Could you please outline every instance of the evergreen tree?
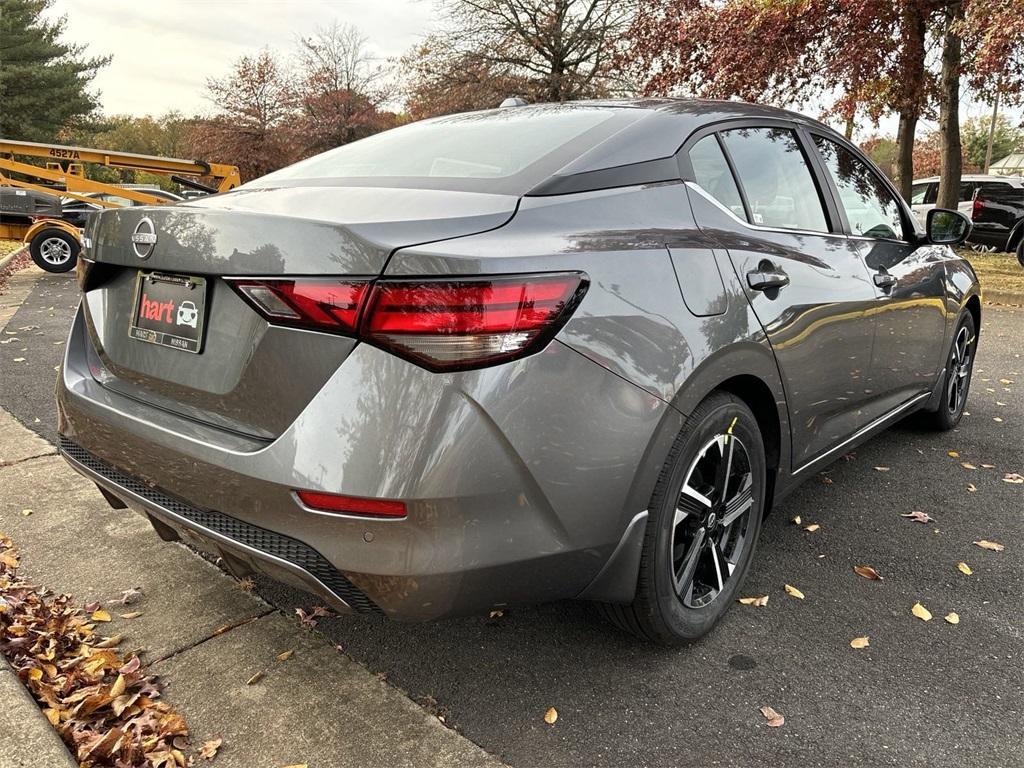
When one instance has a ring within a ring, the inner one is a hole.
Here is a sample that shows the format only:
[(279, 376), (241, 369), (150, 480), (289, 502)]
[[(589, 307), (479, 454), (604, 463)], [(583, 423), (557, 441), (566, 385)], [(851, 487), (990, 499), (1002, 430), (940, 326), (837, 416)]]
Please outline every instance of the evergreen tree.
[(59, 131), (77, 119), (90, 114), (98, 105), (97, 95), (89, 92), (88, 87), (97, 70), (109, 62), (109, 57), (84, 58), (84, 46), (68, 44), (60, 40), (66, 21), (66, 16), (51, 21), (42, 17), (53, 0), (0, 0), (0, 136), (11, 139), (41, 141), (51, 141), (57, 138)]

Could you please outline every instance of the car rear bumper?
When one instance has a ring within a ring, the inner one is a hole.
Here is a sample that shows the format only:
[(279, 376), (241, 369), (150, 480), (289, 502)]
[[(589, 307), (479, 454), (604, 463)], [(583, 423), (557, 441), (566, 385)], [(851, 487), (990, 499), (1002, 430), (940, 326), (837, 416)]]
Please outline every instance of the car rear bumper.
[[(80, 311), (73, 327), (57, 391), (61, 452), (74, 468), (135, 510), (149, 515), (166, 538), (180, 537), (223, 557), (235, 573), (253, 569), (314, 592), (335, 608), (414, 620), (469, 613), (503, 605), (575, 597), (585, 590), (608, 560), (631, 519), (645, 508), (664, 452), (679, 426), (678, 414), (664, 403), (557, 342), (534, 357), (482, 371), (447, 375), (431, 374), (366, 345), (359, 345), (289, 428), (273, 441), (247, 437), (155, 408), (101, 386), (89, 368), (98, 364)], [(401, 521), (319, 513), (296, 503), (296, 489), (405, 501), (409, 515)]]

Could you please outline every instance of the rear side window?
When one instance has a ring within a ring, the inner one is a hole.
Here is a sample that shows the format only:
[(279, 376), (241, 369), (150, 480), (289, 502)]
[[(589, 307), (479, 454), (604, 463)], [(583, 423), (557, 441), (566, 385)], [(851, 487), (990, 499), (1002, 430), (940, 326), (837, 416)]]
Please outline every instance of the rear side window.
[(911, 203), (914, 205), (920, 205), (925, 203), (925, 197), (928, 190), (928, 184), (916, 184), (912, 186), (911, 193)]
[(871, 168), (844, 147), (822, 136), (814, 136), (814, 142), (838, 189), (840, 200), (850, 225), (852, 234), (868, 237), (891, 239), (900, 239), (904, 230), (899, 206), (891, 192)]
[(819, 192), (795, 132), (790, 129), (765, 127), (736, 129), (723, 132), (721, 136), (730, 155), (746, 197), (754, 224), (765, 226), (825, 232), (829, 228)]
[(977, 188), (977, 182), (961, 182), (959, 193), (959, 202), (965, 202), (973, 200), (974, 194)]
[(711, 134), (697, 142), (688, 152), (696, 183), (739, 218), (747, 219), (738, 187), (716, 137)]

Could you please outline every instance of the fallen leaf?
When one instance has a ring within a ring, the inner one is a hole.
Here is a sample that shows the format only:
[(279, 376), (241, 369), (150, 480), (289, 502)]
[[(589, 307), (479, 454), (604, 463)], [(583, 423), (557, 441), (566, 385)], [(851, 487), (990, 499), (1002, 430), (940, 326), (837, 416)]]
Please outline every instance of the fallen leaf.
[(199, 749), (198, 756), (207, 760), (213, 760), (216, 756), (218, 750), (222, 743), (222, 739), (220, 738), (205, 741)]
[(1014, 381), (1009, 379), (1002, 378), (998, 380), (1000, 384), (1007, 385), (1014, 383)]
[(920, 602), (916, 602), (912, 608), (912, 614), (916, 617), (926, 622), (932, 620), (932, 615)]
[(850, 646), (855, 649), (861, 649), (869, 647), (869, 636), (865, 636), (861, 637), (857, 637), (850, 641)]
[(304, 764), (294, 764), (285, 766), (282, 768), (308, 768), (308, 764), (306, 763), (302, 763)]
[(110, 622), (112, 618), (110, 613), (103, 609), (99, 609), (92, 612), (91, 617), (92, 621), (103, 622)]
[(996, 542), (985, 540), (980, 540), (972, 542), (976, 545), (984, 549), (997, 552), (1004, 551), (1005, 547), (1001, 544)]
[(1018, 473), (1006, 473), (1002, 479), (1004, 483), (1005, 482), (1012, 484), (1024, 484), (1024, 476)]
[(13, 362), (24, 362), (26, 358), (23, 357), (13, 358)]
[(809, 532), (814, 532), (820, 529), (820, 524), (811, 524), (804, 527), (804, 531), (805, 530)]
[(901, 517), (908, 518), (914, 522), (925, 523), (925, 524), (936, 521), (926, 513), (919, 511), (913, 511), (906, 513), (901, 513)]
[(944, 617), (945, 621), (950, 624), (954, 625), (958, 624), (960, 620), (958, 614), (954, 612), (951, 612)]
[(21, 511), (22, 516), (29, 516), (33, 514), (33, 510), (29, 508), (26, 508)]
[(833, 484), (833, 480), (829, 477), (822, 474), (821, 479), (823, 484)]
[(890, 471), (890, 467), (884, 466), (876, 466), (873, 468), (877, 471), (882, 472), (888, 472)]
[(954, 458), (958, 458), (960, 454), (956, 451), (949, 451), (947, 456)]
[(866, 579), (880, 581), (885, 579), (871, 566), (859, 565), (853, 567), (854, 572)]
[(767, 605), (769, 599), (769, 595), (762, 595), (764, 596), (739, 598), (738, 602), (744, 605), (749, 605), (757, 607), (763, 607)]
[(802, 521), (801, 517), (798, 515), (792, 518), (792, 523), (796, 525), (801, 525)]
[(501, 610), (493, 610), (489, 612), (489, 619), (499, 619), (504, 616), (504, 612)]
[(118, 670), (119, 674), (130, 675), (139, 671), (141, 667), (141, 659), (137, 656), (135, 656)]
[(134, 611), (136, 612), (131, 612), (123, 614), (120, 614), (120, 618), (129, 620), (134, 619), (144, 614), (139, 611)]
[(277, 660), (281, 662), (287, 661), (294, 653), (294, 650), (288, 650), (277, 655)]
[(86, 612), (91, 613), (99, 609), (100, 605), (100, 601), (91, 601), (93, 602), (86, 603), (83, 607)]
[(784, 584), (784, 588), (787, 594), (791, 596), (802, 600), (806, 597), (800, 590), (788, 584)]
[(245, 685), (253, 685), (258, 682), (264, 677), (265, 673), (264, 671), (259, 671), (253, 675), (246, 681)]
[(973, 575), (973, 571), (966, 562), (961, 561), (957, 565), (958, 570), (964, 574), (969, 576)]
[(1001, 417), (993, 417), (993, 421), (996, 422), (1000, 423), (1004, 421), (1003, 420)]
[(769, 706), (761, 706), (760, 711), (766, 720), (766, 725), (769, 727), (779, 727), (783, 725), (785, 721), (784, 716)]
[(976, 470), (977, 468), (976, 466), (969, 462), (961, 462), (961, 466), (966, 469), (971, 470)]
[(985, 469), (990, 469), (994, 468), (994, 464), (981, 463), (981, 467)]
[(968, 483), (967, 486), (967, 490), (970, 492), (976, 492), (977, 488), (976, 487), (973, 483)]
[(558, 714), (557, 710), (553, 706), (546, 711), (544, 716), (544, 720), (547, 724), (552, 725), (556, 722), (558, 718)]

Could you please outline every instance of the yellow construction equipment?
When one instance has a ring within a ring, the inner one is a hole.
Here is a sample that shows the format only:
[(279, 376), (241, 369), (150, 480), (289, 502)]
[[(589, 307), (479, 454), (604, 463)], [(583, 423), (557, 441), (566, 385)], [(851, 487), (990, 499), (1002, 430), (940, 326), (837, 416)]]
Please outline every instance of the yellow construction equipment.
[[(118, 203), (96, 197), (96, 193), (105, 193), (143, 205), (167, 204), (168, 200), (146, 191), (88, 179), (85, 175), (85, 163), (166, 176), (183, 186), (209, 193), (227, 192), (241, 183), (238, 167), (231, 165), (90, 148), (0, 139), (0, 185), (81, 200), (106, 208), (121, 207)], [(50, 215), (21, 217), (13, 221), (0, 222), (0, 238), (20, 239), (29, 245), (33, 260), (41, 267), (50, 271), (66, 271), (74, 267), (81, 244), (81, 234), (75, 226)], [(17, 158), (37, 158), (46, 161), (43, 167)], [(199, 177), (211, 178), (216, 186), (209, 186), (198, 181)]]

